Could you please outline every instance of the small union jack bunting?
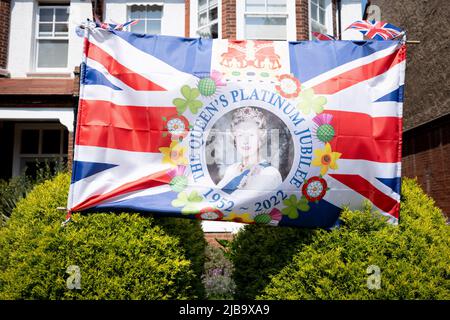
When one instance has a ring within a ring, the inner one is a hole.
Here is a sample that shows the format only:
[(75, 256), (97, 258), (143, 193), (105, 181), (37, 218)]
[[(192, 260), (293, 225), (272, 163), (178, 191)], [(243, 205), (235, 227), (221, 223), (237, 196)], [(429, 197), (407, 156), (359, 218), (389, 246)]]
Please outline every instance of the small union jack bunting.
[(337, 39), (333, 36), (328, 34), (318, 33), (320, 32), (312, 32), (313, 36), (318, 40), (327, 41), (335, 40)]
[(346, 30), (350, 29), (354, 29), (359, 31), (367, 37), (367, 38), (375, 40), (390, 40), (396, 38), (404, 33), (400, 28), (388, 23), (384, 21), (368, 20), (359, 20), (354, 22), (346, 28)]

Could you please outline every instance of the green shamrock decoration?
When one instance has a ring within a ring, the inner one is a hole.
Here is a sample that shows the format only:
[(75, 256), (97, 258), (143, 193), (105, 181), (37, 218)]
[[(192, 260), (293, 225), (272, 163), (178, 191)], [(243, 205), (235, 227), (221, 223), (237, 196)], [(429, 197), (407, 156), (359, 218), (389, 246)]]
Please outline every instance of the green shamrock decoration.
[(299, 214), (298, 215), (298, 210), (305, 212), (309, 210), (310, 208), (307, 200), (303, 195), (298, 201), (295, 195), (291, 195), (290, 197), (282, 201), (284, 205), (285, 203), (286, 207), (281, 210), (281, 211), (283, 215), (287, 215), (290, 219), (294, 219), (298, 218)]
[(193, 190), (189, 195), (185, 192), (180, 192), (178, 195), (177, 199), (175, 199), (171, 202), (172, 206), (177, 207), (183, 207), (181, 211), (182, 211), (182, 214), (197, 214), (199, 211), (198, 207), (198, 203), (202, 201), (203, 200), (202, 196), (199, 195), (197, 191)]
[(184, 85), (181, 89), (182, 96), (186, 99), (178, 98), (173, 99), (173, 103), (176, 107), (177, 111), (180, 115), (185, 112), (188, 107), (193, 114), (197, 114), (198, 110), (203, 106), (202, 102), (195, 99), (200, 95), (200, 91), (196, 88), (191, 88), (187, 85)]
[(302, 90), (298, 97), (301, 101), (297, 104), (297, 108), (302, 111), (303, 114), (310, 114), (311, 110), (318, 114), (322, 113), (324, 109), (324, 105), (327, 103), (327, 99), (323, 96), (316, 96), (312, 88)]

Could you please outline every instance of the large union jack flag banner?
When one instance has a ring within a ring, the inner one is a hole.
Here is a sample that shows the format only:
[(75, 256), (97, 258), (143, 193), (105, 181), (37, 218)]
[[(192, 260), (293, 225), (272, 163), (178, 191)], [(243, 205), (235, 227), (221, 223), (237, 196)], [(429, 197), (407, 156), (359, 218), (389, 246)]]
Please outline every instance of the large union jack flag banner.
[(405, 44), (401, 41), (298, 41), (244, 41), (193, 39), (165, 36), (142, 35), (119, 31), (95, 28), (86, 33), (75, 141), (73, 171), (68, 204), (69, 212), (138, 212), (206, 220), (219, 220), (272, 225), (329, 228), (337, 223), (342, 207), (361, 208), (366, 200), (395, 224), (399, 215), (401, 157), (402, 106), (405, 65)]

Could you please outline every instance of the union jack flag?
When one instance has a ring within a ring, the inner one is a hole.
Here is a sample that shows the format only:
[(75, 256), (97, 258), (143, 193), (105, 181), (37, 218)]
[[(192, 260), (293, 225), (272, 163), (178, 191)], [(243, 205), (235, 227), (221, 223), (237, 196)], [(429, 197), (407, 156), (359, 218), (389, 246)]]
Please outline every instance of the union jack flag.
[(355, 29), (359, 31), (367, 37), (367, 38), (377, 40), (388, 40), (396, 38), (402, 34), (402, 30), (399, 28), (393, 25), (383, 21), (370, 20), (360, 20), (352, 23), (347, 29)]
[(327, 41), (336, 40), (334, 36), (317, 32), (312, 32), (313, 36), (318, 40)]
[[(193, 88), (207, 75), (217, 74), (213, 67), (220, 59), (215, 53), (219, 48), (230, 47), (231, 40), (192, 39), (167, 36), (141, 35), (115, 30), (95, 28), (84, 39), (84, 45), (79, 104), (76, 128), (72, 177), (67, 208), (69, 212), (134, 211), (193, 218), (199, 216), (173, 205), (184, 202), (189, 205), (215, 193), (184, 194), (175, 192), (172, 183), (175, 175), (188, 175), (196, 169), (186, 164), (175, 167), (162, 161), (167, 154), (160, 153), (174, 143), (167, 133), (167, 119), (179, 117), (177, 124), (189, 131), (189, 127), (179, 115), (174, 99), (186, 85)], [(331, 149), (342, 153), (335, 170), (331, 170), (324, 176), (316, 173), (315, 187), (325, 180), (328, 189), (308, 203), (308, 212), (298, 211), (298, 216), (290, 210), (286, 216), (273, 208), (269, 217), (279, 220), (279, 225), (307, 227), (331, 227), (337, 222), (342, 207), (360, 208), (363, 201), (368, 200), (378, 210), (395, 222), (399, 216), (401, 155), (402, 109), (405, 62), (405, 45), (400, 41), (377, 41), (361, 46), (349, 41), (311, 42), (283, 42), (273, 41), (278, 53), (269, 55), (281, 61), (288, 75), (282, 78), (294, 87), (301, 83), (302, 92), (310, 89), (326, 103), (326, 112), (336, 134), (329, 144)], [(199, 218), (230, 218), (237, 222), (234, 209), (227, 211), (228, 203), (224, 200)], [(183, 92), (188, 113), (197, 94)], [(261, 208), (290, 200), (284, 197), (260, 203)], [(216, 95), (210, 108), (221, 101)], [(298, 200), (302, 194), (301, 188), (295, 190)], [(234, 208), (242, 208), (244, 204), (234, 203)], [(291, 83), (288, 77), (295, 77), (296, 81)], [(289, 174), (294, 176), (296, 164)], [(229, 196), (221, 192), (221, 200)], [(237, 85), (246, 86), (241, 80)]]

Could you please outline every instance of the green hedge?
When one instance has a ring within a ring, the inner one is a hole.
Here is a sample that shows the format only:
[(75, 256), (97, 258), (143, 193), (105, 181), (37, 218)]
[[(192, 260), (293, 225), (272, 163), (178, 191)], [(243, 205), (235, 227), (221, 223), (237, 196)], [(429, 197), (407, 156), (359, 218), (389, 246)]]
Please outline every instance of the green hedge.
[[(24, 199), (19, 202), (6, 226), (0, 229), (0, 299), (177, 299), (194, 298), (199, 295), (195, 288), (199, 280), (196, 275), (199, 261), (192, 263), (186, 257), (185, 248), (189, 247), (189, 240), (180, 241), (173, 231), (169, 231), (171, 223), (168, 221), (155, 223), (155, 219), (135, 214), (106, 214), (74, 215), (74, 221), (62, 229), (60, 225), (64, 216), (55, 209), (60, 206), (65, 206), (70, 178), (68, 174), (60, 174), (52, 181), (48, 181), (34, 188)], [(71, 290), (67, 288), (66, 281), (69, 276), (66, 272), (70, 265), (79, 266), (81, 275), (81, 290)], [(198, 233), (199, 224), (181, 223), (185, 229), (183, 233)], [(197, 249), (192, 249), (191, 254)]]
[[(339, 228), (330, 232), (320, 231), (316, 233), (312, 242), (303, 246), (290, 263), (277, 273), (259, 297), (261, 299), (450, 299), (450, 230), (440, 210), (435, 207), (433, 202), (420, 188), (414, 180), (404, 178), (402, 188), (401, 223), (397, 226), (387, 224), (379, 214), (371, 212), (370, 208), (360, 211), (345, 211), (342, 216), (344, 224)], [(370, 279), (367, 268), (372, 265), (378, 266), (381, 272), (379, 289), (368, 289), (368, 281), (374, 284)]]
[(276, 274), (285, 266), (290, 262), (293, 256), (301, 245), (309, 242), (314, 231), (295, 228), (281, 227), (275, 227), (259, 225), (247, 225), (238, 232), (231, 244), (230, 256), (234, 266), (233, 279), (236, 285), (235, 294), (235, 299), (254, 299), (264, 288), (270, 281), (270, 277)]

